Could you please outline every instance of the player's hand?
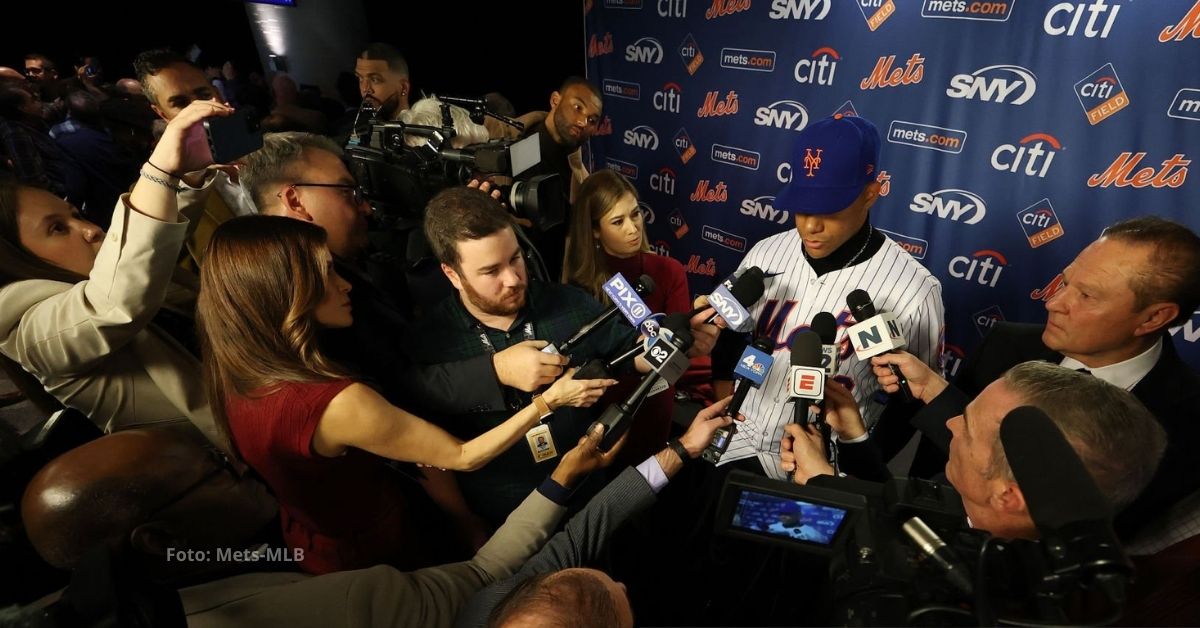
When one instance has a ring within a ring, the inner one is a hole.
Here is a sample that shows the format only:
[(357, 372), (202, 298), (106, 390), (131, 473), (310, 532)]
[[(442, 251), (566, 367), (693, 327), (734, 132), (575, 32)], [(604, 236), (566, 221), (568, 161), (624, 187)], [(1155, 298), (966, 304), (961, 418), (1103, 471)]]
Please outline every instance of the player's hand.
[(949, 384), (945, 379), (935, 372), (923, 361), (908, 352), (897, 351), (873, 357), (871, 361), (874, 373), (881, 387), (888, 393), (895, 393), (899, 391), (898, 379), (887, 365), (897, 365), (908, 380), (909, 388), (913, 396), (928, 404), (941, 393)]
[(780, 467), (784, 472), (792, 473), (793, 482), (803, 485), (816, 475), (834, 475), (834, 470), (827, 460), (819, 428), (813, 425), (801, 425), (790, 423), (785, 426), (785, 432), (781, 440)]
[(857, 403), (850, 391), (834, 379), (828, 378), (826, 382), (824, 400), (825, 404), (824, 419), (842, 440), (852, 440), (860, 437), (866, 433), (866, 428)]

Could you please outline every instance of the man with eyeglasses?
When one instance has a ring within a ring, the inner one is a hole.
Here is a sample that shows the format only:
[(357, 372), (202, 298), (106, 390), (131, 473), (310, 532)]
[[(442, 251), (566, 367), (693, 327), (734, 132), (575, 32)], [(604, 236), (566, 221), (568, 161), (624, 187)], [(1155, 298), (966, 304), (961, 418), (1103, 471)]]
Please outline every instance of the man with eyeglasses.
[(36, 83), (49, 83), (58, 79), (57, 71), (54, 62), (44, 55), (35, 52), (27, 54), (24, 60), (25, 68), (25, 77), (30, 81)]

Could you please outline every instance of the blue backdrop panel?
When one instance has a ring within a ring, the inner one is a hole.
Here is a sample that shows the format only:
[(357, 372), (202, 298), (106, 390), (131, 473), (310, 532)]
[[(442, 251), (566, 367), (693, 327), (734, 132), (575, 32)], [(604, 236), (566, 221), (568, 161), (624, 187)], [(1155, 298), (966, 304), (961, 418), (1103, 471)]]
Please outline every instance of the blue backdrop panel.
[[(639, 188), (654, 248), (683, 262), (694, 293), (704, 292), (734, 269), (748, 247), (764, 237), (794, 227), (792, 217), (772, 207), (776, 192), (805, 167), (790, 155), (791, 137), (810, 122), (841, 111), (873, 120), (884, 137), (880, 171), (884, 194), (872, 210), (872, 222), (904, 245), (942, 281), (946, 308), (946, 366), (951, 372), (996, 320), (1045, 321), (1044, 302), (1059, 284), (1061, 270), (1108, 223), (1149, 212), (1177, 220), (1200, 232), (1200, 182), (1189, 176), (1194, 156), (1200, 155), (1200, 0), (1091, 0), (1087, 2), (924, 0), (595, 0), (586, 4), (588, 75), (604, 91), (605, 113), (599, 134), (590, 142), (592, 166), (618, 169)], [(1200, 365), (1200, 315), (1173, 333), (1187, 360)]]

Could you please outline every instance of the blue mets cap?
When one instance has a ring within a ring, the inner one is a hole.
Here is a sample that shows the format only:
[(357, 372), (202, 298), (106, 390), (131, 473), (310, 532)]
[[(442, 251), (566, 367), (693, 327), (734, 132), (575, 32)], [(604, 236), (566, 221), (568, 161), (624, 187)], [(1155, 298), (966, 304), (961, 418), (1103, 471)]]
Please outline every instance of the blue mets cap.
[(877, 128), (863, 117), (836, 114), (807, 126), (796, 137), (791, 155), (792, 179), (776, 196), (774, 206), (794, 214), (821, 215), (831, 214), (847, 208), (859, 195), (867, 184), (875, 179), (880, 150), (880, 138)]

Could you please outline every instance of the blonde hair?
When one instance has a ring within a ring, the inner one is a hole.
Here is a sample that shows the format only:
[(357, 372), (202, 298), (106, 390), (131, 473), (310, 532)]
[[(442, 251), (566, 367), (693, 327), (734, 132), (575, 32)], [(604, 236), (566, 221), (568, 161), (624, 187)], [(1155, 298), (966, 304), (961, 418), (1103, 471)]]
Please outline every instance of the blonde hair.
[[(627, 194), (637, 201), (637, 191), (629, 181), (615, 171), (605, 169), (594, 173), (587, 177), (580, 187), (572, 213), (563, 272), (563, 282), (578, 285), (606, 306), (609, 301), (603, 290), (604, 283), (610, 278), (611, 274), (595, 234), (601, 220)], [(649, 251), (649, 245), (643, 224), (641, 251)]]

